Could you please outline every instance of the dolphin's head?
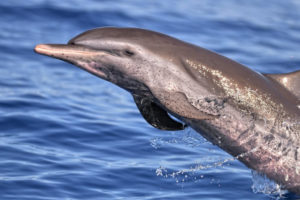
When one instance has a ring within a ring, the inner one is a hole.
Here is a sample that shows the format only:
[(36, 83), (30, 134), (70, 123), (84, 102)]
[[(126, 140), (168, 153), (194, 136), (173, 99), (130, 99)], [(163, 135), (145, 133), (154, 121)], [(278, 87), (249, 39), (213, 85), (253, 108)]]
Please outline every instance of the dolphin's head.
[[(109, 81), (131, 92), (141, 86), (136, 83), (141, 83), (145, 84), (150, 76), (156, 76), (152, 73), (156, 63), (161, 63), (156, 60), (157, 56), (168, 56), (170, 49), (170, 45), (176, 45), (177, 40), (162, 34), (141, 29), (131, 28), (99, 28), (97, 29), (89, 30), (73, 38), (66, 45), (58, 44), (40, 44), (35, 47), (35, 52), (42, 54), (66, 61), (75, 65), (101, 78)], [(157, 53), (156, 52), (160, 52), (155, 56), (152, 55)], [(159, 70), (157, 67), (155, 70)]]

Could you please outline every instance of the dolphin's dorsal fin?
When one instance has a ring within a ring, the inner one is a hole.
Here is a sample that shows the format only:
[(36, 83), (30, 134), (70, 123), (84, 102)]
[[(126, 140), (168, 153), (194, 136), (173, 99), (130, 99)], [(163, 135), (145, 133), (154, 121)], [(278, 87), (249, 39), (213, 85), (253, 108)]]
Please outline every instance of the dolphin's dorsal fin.
[(263, 75), (271, 79), (276, 81), (279, 83), (292, 93), (299, 99), (300, 99), (300, 70), (294, 72), (283, 74), (265, 74)]
[(134, 99), (135, 102), (140, 112), (146, 121), (151, 125), (156, 128), (163, 130), (169, 130), (173, 131), (178, 130), (183, 130), (186, 126), (183, 124), (172, 119), (165, 110), (161, 108), (155, 103), (149, 99), (149, 98), (136, 95), (133, 95)]

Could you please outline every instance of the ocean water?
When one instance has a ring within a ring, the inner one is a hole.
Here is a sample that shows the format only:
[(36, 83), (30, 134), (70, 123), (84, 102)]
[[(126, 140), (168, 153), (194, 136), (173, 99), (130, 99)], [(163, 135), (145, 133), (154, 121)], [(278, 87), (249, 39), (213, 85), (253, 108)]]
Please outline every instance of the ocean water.
[(248, 1), (244, 0), (212, 1), (208, 0), (122, 1), (71, 0), (67, 1), (51, 0), (2, 0), (0, 5), (0, 199), (45, 200), (64, 199), (68, 200), (113, 199), (207, 199), (211, 200), (234, 199), (300, 199), (295, 195), (278, 189), (275, 184), (253, 172), (227, 153), (203, 139), (200, 134), (189, 128), (178, 132), (168, 132), (155, 129), (146, 123), (139, 113), (130, 94), (115, 86), (64, 62), (35, 54), (32, 50), (37, 43), (65, 43), (71, 38), (88, 29), (107, 26), (146, 28), (164, 33), (217, 52), (248, 66), (257, 71), (267, 73), (282, 73), (300, 70), (300, 0)]

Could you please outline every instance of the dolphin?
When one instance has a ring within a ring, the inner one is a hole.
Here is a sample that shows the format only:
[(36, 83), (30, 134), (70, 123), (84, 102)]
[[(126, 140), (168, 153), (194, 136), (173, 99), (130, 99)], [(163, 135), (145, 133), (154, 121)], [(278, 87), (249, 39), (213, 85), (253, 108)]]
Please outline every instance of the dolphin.
[[(261, 74), (227, 58), (205, 49), (157, 32), (134, 28), (120, 28), (106, 27), (87, 31), (73, 38), (66, 44), (40, 44), (35, 47), (35, 52), (62, 60), (75, 65), (103, 79), (113, 83), (130, 92), (141, 114), (149, 124), (156, 128), (164, 130), (181, 130), (188, 126), (193, 128), (209, 141), (237, 158), (248, 167), (255, 170), (280, 184), (286, 189), (300, 195), (300, 71), (284, 74)], [(169, 116), (174, 116), (178, 121)]]

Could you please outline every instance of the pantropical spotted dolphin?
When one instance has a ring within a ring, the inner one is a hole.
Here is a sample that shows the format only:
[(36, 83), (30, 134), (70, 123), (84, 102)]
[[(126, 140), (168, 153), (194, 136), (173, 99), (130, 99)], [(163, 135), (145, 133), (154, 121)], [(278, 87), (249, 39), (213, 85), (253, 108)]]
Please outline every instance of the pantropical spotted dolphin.
[[(247, 166), (265, 175), (269, 178), (279, 183), (292, 192), (300, 195), (300, 74), (300, 70), (292, 73), (284, 74), (260, 74), (236, 62), (215, 53), (157, 32), (133, 28), (98, 28), (83, 33), (70, 40), (67, 45), (57, 44), (42, 44), (35, 47), (36, 52), (69, 62), (101, 78), (111, 82), (130, 92), (133, 96), (135, 102), (142, 115), (148, 123), (157, 128), (165, 130), (182, 130), (188, 124), (208, 140), (237, 158)], [(180, 119), (183, 123), (173, 120), (168, 113)]]

